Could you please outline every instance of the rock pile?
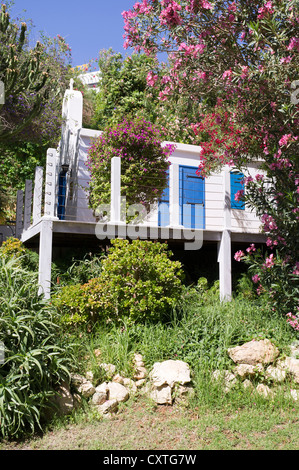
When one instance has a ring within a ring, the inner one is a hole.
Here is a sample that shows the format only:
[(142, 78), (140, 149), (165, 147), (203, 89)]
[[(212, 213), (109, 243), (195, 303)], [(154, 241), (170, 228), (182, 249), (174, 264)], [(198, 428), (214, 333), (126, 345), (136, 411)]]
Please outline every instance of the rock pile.
[(177, 360), (168, 360), (161, 363), (159, 362), (155, 363), (151, 372), (149, 375), (149, 381), (146, 388), (146, 392), (152, 400), (153, 399), (157, 404), (163, 404), (172, 405), (174, 400), (178, 401), (191, 394), (193, 389), (192, 389), (191, 384), (190, 369), (187, 363)]
[[(224, 386), (224, 391), (227, 392), (241, 380), (245, 388), (255, 389), (261, 395), (265, 397), (272, 397), (274, 393), (273, 388), (271, 389), (269, 385), (281, 384), (290, 378), (294, 384), (299, 384), (299, 359), (296, 357), (299, 352), (297, 348), (292, 348), (292, 356), (283, 358), (279, 358), (280, 352), (268, 339), (257, 341), (253, 340), (242, 345), (228, 349), (228, 355), (236, 365), (232, 371), (228, 370), (218, 370), (213, 372), (213, 378), (218, 381), (221, 380)], [(289, 393), (293, 399), (297, 400), (299, 397), (299, 390), (295, 389), (291, 389)], [(262, 382), (254, 386), (253, 382), (258, 381)]]
[[(134, 370), (133, 379), (127, 378), (117, 373), (116, 368), (113, 364), (99, 363), (101, 368), (105, 370), (108, 380), (94, 387), (94, 378), (92, 373), (88, 372), (85, 377), (74, 373), (71, 378), (71, 392), (67, 384), (62, 384), (59, 391), (59, 396), (56, 401), (62, 413), (70, 413), (83, 397), (105, 417), (109, 417), (118, 410), (119, 404), (126, 401), (132, 396), (138, 393), (150, 397), (157, 405), (171, 405), (175, 402), (182, 402), (186, 397), (190, 397), (194, 391), (191, 384), (191, 372), (188, 364), (179, 360), (169, 360), (155, 363), (150, 373), (146, 369), (141, 354), (134, 354)], [(299, 400), (299, 346), (293, 347), (291, 357), (280, 357), (280, 352), (268, 339), (257, 341), (253, 340), (242, 345), (227, 350), (229, 356), (232, 360), (234, 365), (232, 370), (217, 370), (213, 372), (213, 380), (222, 382), (224, 392), (228, 392), (237, 384), (241, 382), (245, 388), (249, 388), (268, 398), (274, 395), (275, 386), (283, 383), (290, 378), (294, 387), (288, 391), (289, 396), (295, 400)]]
[(141, 354), (134, 354), (134, 374), (133, 379), (127, 378), (116, 373), (116, 367), (112, 364), (100, 363), (100, 367), (106, 371), (108, 377), (112, 380), (104, 382), (97, 386), (93, 385), (93, 375), (90, 371), (84, 376), (77, 374), (71, 375), (71, 389), (76, 391), (72, 393), (66, 383), (62, 384), (59, 390), (59, 395), (56, 402), (62, 413), (67, 414), (71, 412), (76, 405), (83, 397), (105, 417), (109, 417), (118, 410), (118, 404), (126, 401), (132, 396), (138, 392), (149, 397), (156, 403), (162, 405), (172, 405), (174, 401), (181, 401), (192, 393), (190, 370), (188, 364), (182, 361), (171, 360), (162, 362), (155, 363), (150, 375), (146, 369)]

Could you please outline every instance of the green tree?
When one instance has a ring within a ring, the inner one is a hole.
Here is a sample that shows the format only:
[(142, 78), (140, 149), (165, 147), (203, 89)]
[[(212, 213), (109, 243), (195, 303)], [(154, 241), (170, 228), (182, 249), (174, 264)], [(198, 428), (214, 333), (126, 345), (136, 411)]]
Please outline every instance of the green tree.
[(0, 105), (0, 150), (1, 154), (0, 163), (1, 167), (0, 178), (1, 197), (0, 204), (1, 216), (7, 219), (13, 218), (16, 193), (17, 189), (24, 189), (26, 179), (33, 179), (36, 166), (44, 166), (47, 147), (57, 147), (60, 137), (62, 120), (61, 113), (63, 96), (71, 77), (75, 77), (79, 74), (71, 68), (71, 55), (69, 46), (59, 34), (53, 39), (40, 32), (40, 40), (33, 49), (29, 47), (30, 38), (27, 23), (23, 22), (19, 24), (11, 18), (6, 6), (2, 5), (0, 12), (0, 79), (4, 85), (5, 95), (4, 103)]
[(147, 78), (149, 71), (155, 69), (161, 74), (162, 70), (157, 60), (148, 57), (144, 54), (133, 54), (125, 58), (119, 53), (115, 53), (112, 49), (100, 51), (99, 64), (99, 68), (101, 72), (101, 78), (100, 91), (97, 93), (95, 101), (95, 110), (93, 122), (99, 129), (118, 123), (125, 118), (142, 117), (153, 123), (155, 122), (159, 113), (157, 96), (158, 92), (148, 87)]

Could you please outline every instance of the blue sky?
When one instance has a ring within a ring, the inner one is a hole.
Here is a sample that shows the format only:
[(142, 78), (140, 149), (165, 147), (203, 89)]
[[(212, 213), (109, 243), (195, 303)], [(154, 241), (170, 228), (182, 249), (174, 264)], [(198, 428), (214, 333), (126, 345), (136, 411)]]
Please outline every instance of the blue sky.
[(119, 52), (125, 55), (130, 53), (131, 51), (123, 49), (123, 27), (124, 23), (121, 13), (125, 10), (130, 10), (137, 0), (89, 0), (85, 2), (81, 0), (14, 0), (14, 4), (11, 10), (11, 14), (15, 18), (18, 16), (27, 18), (32, 20), (35, 27), (34, 39), (38, 39), (38, 32), (41, 30), (51, 37), (57, 36), (59, 34), (64, 37), (72, 49), (73, 65), (80, 65), (86, 63), (90, 60), (98, 57), (99, 51), (111, 47), (114, 51)]

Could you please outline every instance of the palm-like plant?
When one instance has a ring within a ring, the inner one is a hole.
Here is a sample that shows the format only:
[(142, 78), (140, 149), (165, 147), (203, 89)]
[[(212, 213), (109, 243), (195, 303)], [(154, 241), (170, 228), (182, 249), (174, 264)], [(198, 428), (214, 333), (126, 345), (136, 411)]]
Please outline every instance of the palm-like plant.
[(68, 380), (69, 376), (68, 366), (70, 361), (66, 356), (66, 350), (57, 345), (57, 327), (53, 320), (53, 311), (50, 304), (38, 295), (36, 275), (21, 267), (20, 258), (7, 258), (1, 255), (0, 260), (0, 340), (4, 346), (4, 360), (0, 367), (0, 437), (18, 437), (28, 431), (34, 432), (37, 428), (42, 426), (44, 412), (49, 405), (50, 398), (56, 394), (55, 389), (62, 380)]

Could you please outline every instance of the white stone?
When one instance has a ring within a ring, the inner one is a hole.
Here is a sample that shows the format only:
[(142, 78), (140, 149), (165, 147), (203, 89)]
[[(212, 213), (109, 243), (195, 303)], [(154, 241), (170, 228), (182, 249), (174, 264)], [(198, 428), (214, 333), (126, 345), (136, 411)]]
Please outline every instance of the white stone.
[(144, 363), (143, 358), (141, 354), (134, 354), (134, 362), (137, 367), (144, 367)]
[(281, 368), (277, 367), (269, 366), (267, 369), (265, 374), (266, 378), (271, 379), (272, 379), (276, 382), (283, 382), (286, 378), (286, 371)]
[(146, 379), (139, 379), (141, 380), (137, 380), (135, 383), (135, 384), (137, 388), (141, 388), (146, 382)]
[(95, 388), (95, 392), (98, 393), (104, 393), (108, 394), (108, 384), (107, 382), (103, 382), (103, 383), (99, 385)]
[(83, 397), (88, 398), (92, 396), (95, 392), (95, 388), (90, 381), (86, 381), (82, 383), (78, 388), (79, 393), (81, 393)]
[(279, 350), (267, 339), (257, 341), (253, 340), (244, 344), (243, 345), (228, 349), (228, 353), (231, 359), (236, 363), (240, 364), (244, 364), (257, 365), (258, 363), (267, 364), (272, 363), (279, 356)]
[(164, 405), (171, 405), (172, 403), (172, 391), (170, 386), (165, 384), (162, 385), (157, 387), (152, 388), (150, 392), (150, 398), (156, 402), (157, 404)]
[(112, 379), (113, 382), (119, 383), (123, 385), (124, 385), (124, 379), (120, 374), (116, 374)]
[(273, 396), (273, 392), (271, 390), (268, 386), (263, 384), (259, 384), (256, 388), (256, 390), (260, 395), (265, 397), (266, 398)]
[(93, 396), (92, 397), (92, 404), (97, 405), (102, 405), (106, 400), (107, 402), (107, 394), (103, 391), (101, 392), (95, 392)]
[(108, 398), (108, 384), (105, 382), (95, 388), (95, 392), (92, 398), (92, 403), (95, 405), (100, 405), (104, 403)]
[(242, 378), (250, 377), (254, 377), (257, 373), (260, 373), (264, 371), (262, 364), (257, 364), (256, 366), (248, 364), (238, 364), (234, 370), (236, 374)]
[[(123, 384), (129, 391), (129, 392), (133, 394), (137, 392), (138, 382), (135, 383), (133, 380), (128, 378), (124, 378), (123, 380)], [(143, 380), (144, 382), (144, 379)]]
[(118, 401), (115, 399), (104, 401), (106, 402), (101, 405), (97, 405), (97, 410), (101, 413), (105, 415), (106, 414), (116, 412), (118, 408)]
[(88, 371), (86, 374), (86, 379), (89, 381), (93, 381), (94, 377), (94, 375), (92, 371)]
[(298, 359), (291, 357), (286, 357), (286, 358), (277, 362), (277, 367), (281, 368), (285, 370), (291, 374), (293, 379), (296, 383), (299, 383), (299, 359)]
[(134, 379), (137, 380), (145, 379), (147, 375), (147, 371), (145, 367), (139, 366), (135, 368), (137, 369), (136, 370), (134, 375)]
[(176, 382), (183, 385), (191, 381), (190, 374), (190, 370), (188, 364), (182, 361), (178, 360), (168, 360), (161, 363), (159, 362), (155, 363), (151, 372), (150, 377), (152, 382), (155, 387), (160, 387), (166, 384), (172, 388)]
[(72, 374), (71, 377), (71, 383), (76, 387), (80, 386), (82, 383), (86, 382), (86, 378), (84, 376), (77, 374)]
[(294, 389), (291, 389), (290, 392), (291, 397), (296, 401), (299, 399), (299, 391)]
[(118, 383), (114, 382), (109, 382), (107, 386), (108, 386), (108, 394), (109, 400), (116, 400), (119, 402), (124, 402), (128, 400), (129, 398), (129, 393), (128, 389), (124, 386)]

